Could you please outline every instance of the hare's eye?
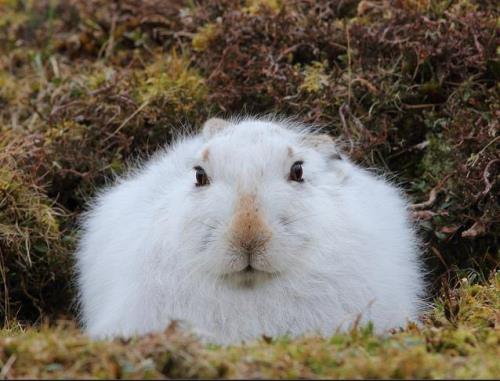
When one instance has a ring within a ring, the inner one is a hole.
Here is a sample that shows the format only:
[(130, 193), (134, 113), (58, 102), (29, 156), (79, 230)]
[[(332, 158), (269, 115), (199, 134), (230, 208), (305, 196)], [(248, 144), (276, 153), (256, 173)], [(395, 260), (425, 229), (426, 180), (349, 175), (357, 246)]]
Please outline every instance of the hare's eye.
[(289, 180), (299, 182), (303, 182), (303, 171), (302, 166), (303, 162), (301, 161), (297, 161), (291, 166)]
[(205, 171), (202, 167), (198, 166), (194, 167), (194, 168), (196, 172), (196, 186), (204, 186), (209, 184), (209, 180), (207, 175)]

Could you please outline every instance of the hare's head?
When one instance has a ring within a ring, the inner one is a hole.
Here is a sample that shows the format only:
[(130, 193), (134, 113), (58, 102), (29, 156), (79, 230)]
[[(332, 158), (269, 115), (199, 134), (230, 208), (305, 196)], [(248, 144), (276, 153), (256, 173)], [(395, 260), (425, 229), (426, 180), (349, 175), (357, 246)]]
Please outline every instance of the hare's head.
[(299, 274), (321, 249), (322, 236), (324, 224), (339, 223), (331, 212), (332, 195), (340, 191), (347, 176), (348, 163), (342, 159), (332, 139), (328, 135), (314, 133), (302, 127), (283, 122), (256, 120), (226, 121), (219, 119), (209, 119), (203, 127), (203, 144), (189, 165), (193, 169), (186, 174), (191, 180), (185, 196), (186, 205), (182, 231), (188, 241), (193, 261), (203, 271), (220, 279), (232, 280), (241, 285), (253, 285), (292, 273)]

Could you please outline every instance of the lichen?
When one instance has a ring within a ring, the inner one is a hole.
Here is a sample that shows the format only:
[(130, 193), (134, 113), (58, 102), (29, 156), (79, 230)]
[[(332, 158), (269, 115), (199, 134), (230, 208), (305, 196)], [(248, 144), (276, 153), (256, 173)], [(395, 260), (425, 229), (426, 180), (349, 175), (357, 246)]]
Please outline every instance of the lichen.
[(303, 71), (304, 78), (303, 83), (298, 88), (307, 92), (314, 93), (319, 92), (328, 85), (329, 77), (326, 71), (326, 64), (323, 62), (312, 62), (311, 64), (306, 66)]
[(262, 9), (266, 10), (270, 10), (272, 12), (277, 12), (281, 10), (283, 6), (282, 0), (245, 0), (245, 4), (241, 11), (246, 12), (254, 15), (259, 13)]

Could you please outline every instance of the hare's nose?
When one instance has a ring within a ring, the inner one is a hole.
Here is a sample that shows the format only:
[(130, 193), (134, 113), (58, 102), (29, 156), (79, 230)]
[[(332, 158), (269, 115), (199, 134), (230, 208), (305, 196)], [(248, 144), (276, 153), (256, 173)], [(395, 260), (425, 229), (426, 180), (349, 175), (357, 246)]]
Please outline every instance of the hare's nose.
[(244, 252), (246, 255), (250, 256), (263, 250), (270, 239), (271, 235), (269, 234), (261, 233), (253, 237), (238, 237), (238, 240), (236, 242)]
[(233, 244), (249, 254), (264, 250), (265, 245), (270, 241), (272, 235), (271, 230), (266, 222), (254, 195), (242, 195), (238, 201), (230, 228), (230, 232)]

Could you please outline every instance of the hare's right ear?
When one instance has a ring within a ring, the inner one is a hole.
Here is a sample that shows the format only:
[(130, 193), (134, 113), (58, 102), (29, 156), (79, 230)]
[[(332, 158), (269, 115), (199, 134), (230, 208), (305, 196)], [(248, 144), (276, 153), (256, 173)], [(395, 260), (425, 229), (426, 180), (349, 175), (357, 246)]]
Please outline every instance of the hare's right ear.
[(230, 123), (229, 122), (219, 118), (210, 118), (204, 123), (202, 131), (203, 135), (206, 139), (208, 139), (212, 137), (230, 125)]
[(303, 137), (303, 144), (309, 147), (313, 148), (330, 159), (337, 160), (342, 160), (342, 157), (339, 151), (333, 138), (326, 134), (318, 134), (316, 135), (307, 135)]

